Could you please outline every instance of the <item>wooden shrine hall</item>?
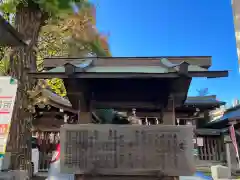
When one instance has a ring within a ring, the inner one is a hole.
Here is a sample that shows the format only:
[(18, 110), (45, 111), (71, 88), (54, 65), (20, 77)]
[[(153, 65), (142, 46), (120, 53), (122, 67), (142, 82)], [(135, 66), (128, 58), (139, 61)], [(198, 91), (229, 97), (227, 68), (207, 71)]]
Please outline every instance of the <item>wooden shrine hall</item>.
[(159, 112), (161, 121), (165, 124), (175, 124), (175, 108), (182, 106), (186, 99), (188, 91), (192, 78), (197, 77), (213, 78), (228, 77), (228, 71), (209, 71), (208, 69), (211, 65), (211, 57), (206, 56), (198, 57), (187, 56), (185, 57), (120, 57), (104, 57), (68, 58), (46, 58), (44, 61), (45, 72), (30, 72), (29, 75), (33, 78), (42, 79), (59, 78), (63, 79), (67, 93), (68, 98), (72, 104), (72, 108), (79, 112), (79, 123), (90, 123), (92, 117), (91, 113), (94, 109), (111, 108), (121, 111), (131, 111), (136, 108), (139, 111), (152, 111)]

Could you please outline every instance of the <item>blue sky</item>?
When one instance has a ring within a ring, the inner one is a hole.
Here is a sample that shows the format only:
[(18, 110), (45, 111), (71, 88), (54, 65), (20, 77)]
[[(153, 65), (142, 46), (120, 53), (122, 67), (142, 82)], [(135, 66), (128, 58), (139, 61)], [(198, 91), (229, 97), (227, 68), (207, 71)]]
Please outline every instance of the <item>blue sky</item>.
[(238, 70), (238, 66), (232, 12), (230, 0), (150, 0), (146, 1), (140, 0), (95, 0), (97, 3), (97, 24), (98, 28), (101, 32), (110, 33), (109, 43), (113, 56), (185, 56), (190, 55), (192, 56), (211, 55), (213, 58), (211, 70), (230, 70), (230, 75), (228, 78), (210, 79), (194, 79), (190, 87), (189, 95), (197, 95), (196, 89), (207, 88), (209, 89), (210, 94), (216, 94), (220, 100), (231, 102), (233, 98), (240, 98), (240, 76)]

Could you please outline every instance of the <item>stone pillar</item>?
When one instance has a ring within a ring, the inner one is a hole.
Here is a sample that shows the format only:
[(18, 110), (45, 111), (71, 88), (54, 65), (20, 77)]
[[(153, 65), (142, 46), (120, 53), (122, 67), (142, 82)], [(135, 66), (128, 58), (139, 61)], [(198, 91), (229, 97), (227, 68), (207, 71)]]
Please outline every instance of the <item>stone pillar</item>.
[(233, 164), (233, 162), (231, 156), (231, 146), (232, 142), (230, 136), (229, 137), (228, 135), (224, 137), (224, 139), (226, 154), (227, 166), (229, 170), (228, 175), (229, 173), (229, 179), (231, 176), (231, 172)]

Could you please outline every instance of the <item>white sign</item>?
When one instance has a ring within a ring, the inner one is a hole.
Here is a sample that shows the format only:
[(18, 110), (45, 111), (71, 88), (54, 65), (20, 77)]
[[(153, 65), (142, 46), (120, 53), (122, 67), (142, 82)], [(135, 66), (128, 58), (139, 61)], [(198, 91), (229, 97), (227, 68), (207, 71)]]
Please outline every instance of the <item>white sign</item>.
[(203, 138), (198, 137), (197, 140), (197, 145), (201, 147), (203, 146)]
[(17, 81), (14, 79), (10, 77), (6, 76), (0, 76), (0, 157), (3, 157), (5, 153), (6, 145), (7, 140), (11, 124), (12, 114), (15, 102), (15, 100), (17, 89)]

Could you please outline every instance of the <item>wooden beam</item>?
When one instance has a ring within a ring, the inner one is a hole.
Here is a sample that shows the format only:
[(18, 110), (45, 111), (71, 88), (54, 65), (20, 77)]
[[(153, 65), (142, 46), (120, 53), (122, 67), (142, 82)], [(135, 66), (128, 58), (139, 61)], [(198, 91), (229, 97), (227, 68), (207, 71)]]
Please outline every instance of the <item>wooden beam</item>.
[(117, 101), (112, 102), (100, 101), (102, 102), (98, 101), (99, 102), (95, 101), (92, 101), (92, 103), (93, 107), (101, 109), (107, 108), (122, 109), (124, 108), (125, 110), (129, 109), (127, 110), (134, 108), (139, 109), (137, 108), (151, 109), (160, 110), (162, 106), (161, 104), (158, 105), (153, 103), (143, 102), (118, 102), (120, 101), (116, 102)]
[(32, 128), (32, 132), (38, 132), (36, 131), (47, 132), (60, 132), (60, 128), (56, 127), (52, 127), (42, 126), (35, 126)]
[(155, 57), (94, 57), (74, 58), (63, 58), (65, 57), (45, 58), (44, 60), (43, 65), (46, 69), (53, 68), (59, 66), (65, 66), (63, 65), (67, 63), (76, 64), (80, 64), (84, 61), (88, 59), (93, 59), (94, 61), (94, 65), (99, 66), (151, 66), (158, 66), (162, 63), (160, 63), (161, 59), (166, 58), (172, 63), (174, 64), (178, 64), (184, 61), (192, 65), (197, 65), (204, 68), (209, 68), (211, 65), (211, 56), (159, 56)]
[[(76, 72), (72, 78), (93, 78), (97, 79), (106, 78), (148, 78), (146, 79), (153, 78), (175, 78), (180, 77), (178, 73), (179, 72), (159, 73), (99, 73), (93, 73), (89, 72), (85, 73), (80, 72)], [(228, 75), (228, 71), (199, 71), (195, 72), (191, 71), (192, 72), (188, 72), (188, 77), (204, 77), (208, 78), (227, 77)], [(68, 75), (64, 73), (46, 72), (32, 72), (28, 73), (32, 78), (43, 79), (56, 78), (60, 78), (65, 79), (70, 77)]]
[[(110, 79), (119, 78), (148, 78), (146, 79), (153, 78), (174, 78), (179, 77), (178, 73), (159, 73), (155, 74), (147, 73), (99, 73), (89, 73), (91, 72), (86, 73), (82, 73), (76, 72), (73, 77), (70, 78), (91, 78), (89, 79), (93, 78), (97, 79), (106, 78)], [(60, 78), (65, 79), (70, 77), (64, 73), (46, 72), (30, 72), (29, 74), (32, 78), (43, 79), (56, 78)]]
[(195, 132), (197, 135), (220, 135), (221, 133), (221, 129), (196, 129)]
[(189, 72), (189, 77), (201, 77), (212, 78), (227, 77), (228, 77), (228, 71), (226, 70), (222, 70), (224, 71), (195, 71), (195, 72), (193, 71)]
[(157, 111), (153, 112), (139, 112), (137, 108), (136, 115), (138, 117), (160, 117), (161, 113), (160, 111), (156, 112)]

